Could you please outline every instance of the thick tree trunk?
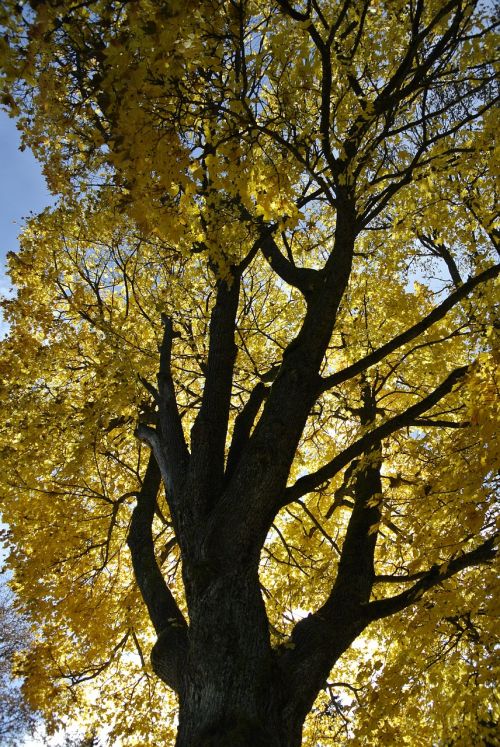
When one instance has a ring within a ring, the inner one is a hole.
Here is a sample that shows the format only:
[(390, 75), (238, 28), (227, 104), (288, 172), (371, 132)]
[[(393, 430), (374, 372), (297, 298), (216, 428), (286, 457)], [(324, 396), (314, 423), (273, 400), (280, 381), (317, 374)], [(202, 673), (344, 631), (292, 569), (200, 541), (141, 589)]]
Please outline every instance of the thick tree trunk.
[(260, 592), (257, 573), (238, 567), (214, 574), (209, 581), (188, 579), (190, 612), (189, 643), (179, 696), (180, 706), (178, 735), (175, 747), (299, 747), (301, 742), (301, 727), (293, 738), (288, 724), (283, 723), (284, 688), (279, 676), (275, 652), (271, 649), (266, 613)]

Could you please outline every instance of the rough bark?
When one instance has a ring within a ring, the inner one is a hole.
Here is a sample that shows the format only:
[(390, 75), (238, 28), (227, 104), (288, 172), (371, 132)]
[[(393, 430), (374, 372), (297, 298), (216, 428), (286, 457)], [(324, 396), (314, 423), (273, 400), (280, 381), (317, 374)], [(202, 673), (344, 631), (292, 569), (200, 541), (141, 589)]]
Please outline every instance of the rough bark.
[(273, 653), (270, 646), (268, 624), (255, 569), (233, 566), (212, 574), (207, 584), (202, 579), (190, 596), (190, 643), (180, 697), (180, 724), (177, 742), (178, 747), (197, 745), (204, 747), (266, 745), (277, 747), (285, 744), (280, 737), (281, 728)]

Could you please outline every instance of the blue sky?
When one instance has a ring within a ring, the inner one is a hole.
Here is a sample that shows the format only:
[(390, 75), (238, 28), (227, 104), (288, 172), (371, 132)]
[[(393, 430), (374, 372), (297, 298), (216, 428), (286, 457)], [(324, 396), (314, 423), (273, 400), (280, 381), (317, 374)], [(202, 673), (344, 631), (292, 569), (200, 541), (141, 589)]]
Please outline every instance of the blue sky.
[[(7, 252), (18, 249), (17, 237), (22, 227), (23, 217), (41, 210), (49, 204), (51, 200), (39, 165), (29, 150), (21, 152), (19, 148), (20, 142), (19, 134), (14, 120), (10, 119), (4, 111), (0, 110), (0, 295), (7, 295), (10, 290), (10, 281), (5, 274), (5, 260)], [(6, 328), (2, 321), (0, 308), (0, 339), (7, 332)], [(4, 554), (3, 549), (0, 545), (0, 569)]]
[(32, 154), (27, 148), (24, 152), (19, 151), (20, 140), (18, 131), (14, 120), (9, 118), (5, 112), (0, 110), (0, 294), (8, 293), (10, 286), (9, 280), (5, 275), (5, 258), (8, 251), (15, 251), (18, 247), (17, 237), (23, 223), (23, 217), (29, 216), (30, 212), (37, 213), (51, 203), (51, 196), (48, 191), (39, 165)]

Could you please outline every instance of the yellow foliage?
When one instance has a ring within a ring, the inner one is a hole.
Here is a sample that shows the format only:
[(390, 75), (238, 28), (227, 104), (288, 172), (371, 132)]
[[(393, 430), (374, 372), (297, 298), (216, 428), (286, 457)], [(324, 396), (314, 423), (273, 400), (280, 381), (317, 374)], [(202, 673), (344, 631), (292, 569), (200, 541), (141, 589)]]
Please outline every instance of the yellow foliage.
[[(207, 1), (5, 3), (0, 11), (1, 102), (20, 118), (24, 141), (40, 160), (57, 204), (25, 223), (19, 252), (8, 260), (17, 295), (3, 304), (11, 332), (1, 343), (0, 386), (4, 406), (0, 419), (2, 516), (8, 521), (15, 592), (33, 622), (34, 644), (18, 659), (28, 701), (45, 715), (52, 730), (72, 718), (88, 725), (110, 724), (110, 744), (174, 744), (175, 696), (154, 677), (148, 658), (154, 635), (134, 580), (126, 539), (149, 451), (134, 435), (137, 422), (156, 424), (159, 417), (151, 393), (157, 374), (163, 315), (173, 319), (172, 374), (187, 445), (204, 393), (210, 344), (210, 320), (221, 280), (231, 287), (237, 268), (243, 268), (235, 331), (236, 351), (230, 403), (227, 451), (236, 416), (258, 381), (274, 387), (271, 371), (289, 357), (328, 268), (342, 277), (345, 268), (333, 261), (346, 205), (355, 205), (350, 229), (356, 234), (350, 274), (317, 370), (326, 379), (354, 365), (424, 320), (446, 297), (492, 266), (497, 235), (493, 187), (499, 158), (491, 144), (496, 126), (487, 100), (493, 50), (486, 16), (464, 9), (463, 33), (437, 73), (436, 85), (415, 82), (421, 57), (454, 23), (439, 0), (425, 0), (419, 22), (427, 40), (404, 72), (398, 68), (415, 34), (407, 1), (314, 2), (314, 25), (286, 3)], [(288, 488), (432, 393), (452, 371), (468, 364), (468, 372), (427, 411), (401, 424), (276, 515), (261, 552), (260, 575), (273, 644), (294, 651), (294, 623), (324, 603), (336, 578), (354, 502), (354, 481), (377, 469), (382, 489), (360, 498), (379, 516), (367, 526), (377, 575), (370, 601), (396, 595), (435, 566), (442, 579), (429, 593), (417, 589), (408, 610), (369, 626), (337, 664), (305, 723), (303, 744), (480, 745), (500, 718), (494, 694), (494, 568), (468, 568), (449, 578), (453, 562), (492, 534), (499, 465), (498, 288), (489, 280), (474, 287), (431, 324), (315, 398), (291, 461)], [(167, 499), (161, 496), (153, 526), (157, 558), (181, 609), (186, 612), (180, 558)], [(440, 87), (451, 97), (477, 79), (478, 90), (447, 105)], [(376, 403), (369, 418), (364, 397), (367, 385)], [(325, 51), (328, 47), (329, 77), (325, 84)], [(271, 235), (274, 255), (265, 248)]]

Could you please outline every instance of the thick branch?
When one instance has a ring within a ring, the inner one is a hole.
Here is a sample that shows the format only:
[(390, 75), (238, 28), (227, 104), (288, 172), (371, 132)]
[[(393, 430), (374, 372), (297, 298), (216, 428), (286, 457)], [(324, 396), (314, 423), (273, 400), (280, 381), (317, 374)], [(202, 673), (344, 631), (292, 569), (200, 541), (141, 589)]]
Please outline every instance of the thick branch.
[(266, 386), (260, 381), (254, 388), (251, 393), (241, 412), (236, 417), (233, 430), (233, 434), (227, 460), (225, 477), (227, 481), (231, 476), (238, 462), (244, 447), (248, 441), (257, 414), (267, 394), (268, 390)]
[(162, 314), (162, 322), (165, 330), (160, 348), (160, 364), (157, 378), (158, 386), (158, 401), (161, 431), (161, 439), (169, 469), (173, 494), (167, 497), (172, 500), (174, 495), (179, 492), (185, 478), (189, 455), (185, 440), (181, 421), (177, 405), (174, 384), (171, 371), (171, 362), (172, 344), (174, 336), (172, 319)]
[(308, 29), (309, 33), (317, 48), (321, 57), (322, 72), (321, 77), (321, 96), (320, 119), (320, 135), (323, 154), (327, 163), (332, 176), (334, 176), (338, 173), (339, 165), (332, 151), (330, 134), (331, 130), (331, 109), (333, 76), (331, 56), (331, 47), (323, 42), (320, 35), (312, 23)]
[[(149, 459), (147, 468), (132, 516), (127, 542), (130, 549), (136, 581), (149, 613), (150, 618), (158, 636), (173, 635), (176, 640), (176, 646), (179, 653), (187, 647), (187, 624), (176, 602), (165, 581), (156, 561), (152, 531), (152, 525), (161, 478), (160, 471), (152, 452)], [(178, 689), (177, 654), (172, 659), (171, 666), (163, 670), (162, 677), (172, 688)]]
[(313, 269), (297, 267), (284, 256), (279, 249), (272, 235), (268, 232), (261, 240), (260, 245), (263, 253), (266, 259), (273, 270), (285, 283), (300, 290), (304, 297), (308, 298), (313, 291), (319, 275), (319, 271)]
[[(354, 473), (353, 488), (354, 505), (344, 539), (336, 580), (330, 596), (319, 613), (327, 617), (332, 606), (345, 603), (344, 599), (348, 597), (350, 605), (364, 604), (369, 600), (374, 579), (374, 557), (379, 525), (381, 519), (382, 485), (380, 472), (382, 463), (381, 444), (377, 439), (364, 454), (364, 459), (358, 466)], [(360, 412), (362, 424), (366, 426), (373, 422), (376, 416), (376, 401), (374, 393), (366, 380), (362, 387), (363, 406)]]
[[(380, 444), (375, 444), (367, 455), (367, 464), (358, 467), (353, 480), (354, 505), (343, 544), (336, 580), (329, 596), (321, 608), (298, 623), (292, 633), (293, 650), (280, 652), (283, 669), (294, 684), (292, 699), (297, 701), (296, 707), (307, 710), (326, 679), (333, 664), (367, 624), (360, 620), (359, 612), (369, 600), (374, 580), (374, 557), (378, 525), (380, 521), (381, 485), (380, 471), (381, 461)], [(295, 691), (301, 692), (298, 698)]]
[(322, 379), (320, 386), (320, 391), (325, 391), (346, 381), (361, 373), (424, 332), (441, 319), (458, 303), (468, 295), (477, 286), (497, 276), (500, 271), (500, 264), (491, 267), (465, 282), (422, 320), (380, 347), (368, 355), (342, 370)]
[(456, 288), (460, 287), (463, 282), (456, 263), (449, 249), (443, 244), (438, 244), (430, 237), (420, 233), (419, 239), (423, 246), (430, 250), (433, 255), (442, 258), (446, 264), (452, 280)]
[(333, 79), (331, 55), (331, 45), (337, 26), (333, 28), (327, 42), (324, 42), (319, 32), (310, 18), (310, 8), (306, 14), (294, 10), (288, 0), (278, 0), (278, 3), (283, 11), (296, 21), (310, 21), (307, 29), (320, 55), (322, 68), (321, 79), (321, 100), (319, 129), (323, 154), (332, 175), (337, 174), (339, 166), (332, 152), (330, 135), (331, 127), (331, 115), (332, 83)]
[(211, 505), (220, 492), (223, 483), (226, 439), (228, 424), (234, 363), (237, 351), (235, 340), (235, 328), (240, 286), (240, 277), (236, 272), (229, 282), (223, 279), (218, 279), (216, 300), (211, 315), (209, 333), (209, 349), (206, 375), (201, 407), (191, 433), (191, 444), (192, 456), (187, 493), (200, 508)]
[(282, 9), (285, 13), (295, 20), (300, 21), (304, 21), (309, 20), (310, 16), (310, 8), (308, 2), (308, 7), (307, 12), (302, 12), (295, 10), (291, 4), (286, 0), (277, 0), (278, 4)]
[(279, 651), (280, 666), (291, 693), (290, 711), (308, 712), (318, 692), (324, 685), (332, 666), (355, 639), (372, 621), (394, 614), (417, 602), (427, 590), (466, 568), (489, 562), (496, 556), (498, 550), (494, 547), (497, 536), (493, 536), (475, 549), (439, 567), (434, 566), (410, 589), (392, 598), (375, 601), (366, 605), (350, 604), (349, 590), (343, 595), (335, 595), (334, 603), (329, 602), (317, 613), (302, 620), (295, 626), (292, 636), (293, 646), (284, 646)]
[(469, 366), (464, 366), (454, 370), (436, 389), (420, 401), (401, 413), (388, 420), (367, 433), (336, 456), (329, 462), (315, 472), (302, 477), (285, 491), (283, 505), (287, 504), (314, 490), (320, 485), (330, 479), (354, 459), (360, 456), (375, 444), (401, 428), (410, 425), (422, 414), (439, 402), (469, 370)]
[(318, 373), (331, 337), (338, 309), (350, 276), (355, 238), (355, 211), (353, 203), (346, 200), (338, 216), (333, 250), (322, 271), (323, 283), (318, 284), (308, 301), (306, 313), (300, 331), (286, 348), (280, 369), (268, 396), (261, 415), (245, 448), (229, 483), (207, 527), (207, 545), (217, 549), (226, 544), (235, 553), (250, 552), (256, 557), (274, 517), (280, 506), (278, 502), (283, 493), (298, 443), (311, 408), (317, 396)]
[(167, 460), (164, 452), (159, 434), (157, 430), (143, 423), (139, 423), (136, 429), (135, 434), (137, 438), (147, 444), (153, 453), (156, 463), (159, 468), (164, 484), (168, 500), (173, 493), (173, 483), (170, 470), (170, 466)]
[(498, 549), (494, 546), (499, 535), (495, 535), (480, 545), (474, 550), (468, 552), (439, 566), (435, 565), (427, 572), (423, 574), (419, 581), (409, 589), (393, 597), (374, 601), (368, 604), (364, 614), (367, 620), (371, 621), (386, 617), (402, 610), (418, 601), (426, 591), (463, 570), (467, 568), (492, 561), (497, 555)]
[[(260, 233), (260, 238), (255, 244), (255, 248), (261, 249), (262, 253), (273, 271), (287, 284), (298, 289), (303, 294), (305, 298), (309, 297), (313, 290), (320, 274), (318, 270), (307, 268), (298, 267), (283, 255), (278, 246), (273, 235), (274, 232), (277, 228), (277, 224), (266, 225), (260, 217), (258, 221), (258, 226)], [(239, 206), (243, 219), (251, 223), (255, 220), (247, 208), (241, 203)], [(318, 190), (316, 194), (321, 194), (322, 190)]]
[(413, 421), (412, 425), (426, 427), (433, 427), (461, 429), (466, 428), (470, 426), (470, 421), (452, 421), (443, 419), (423, 418), (418, 418)]

